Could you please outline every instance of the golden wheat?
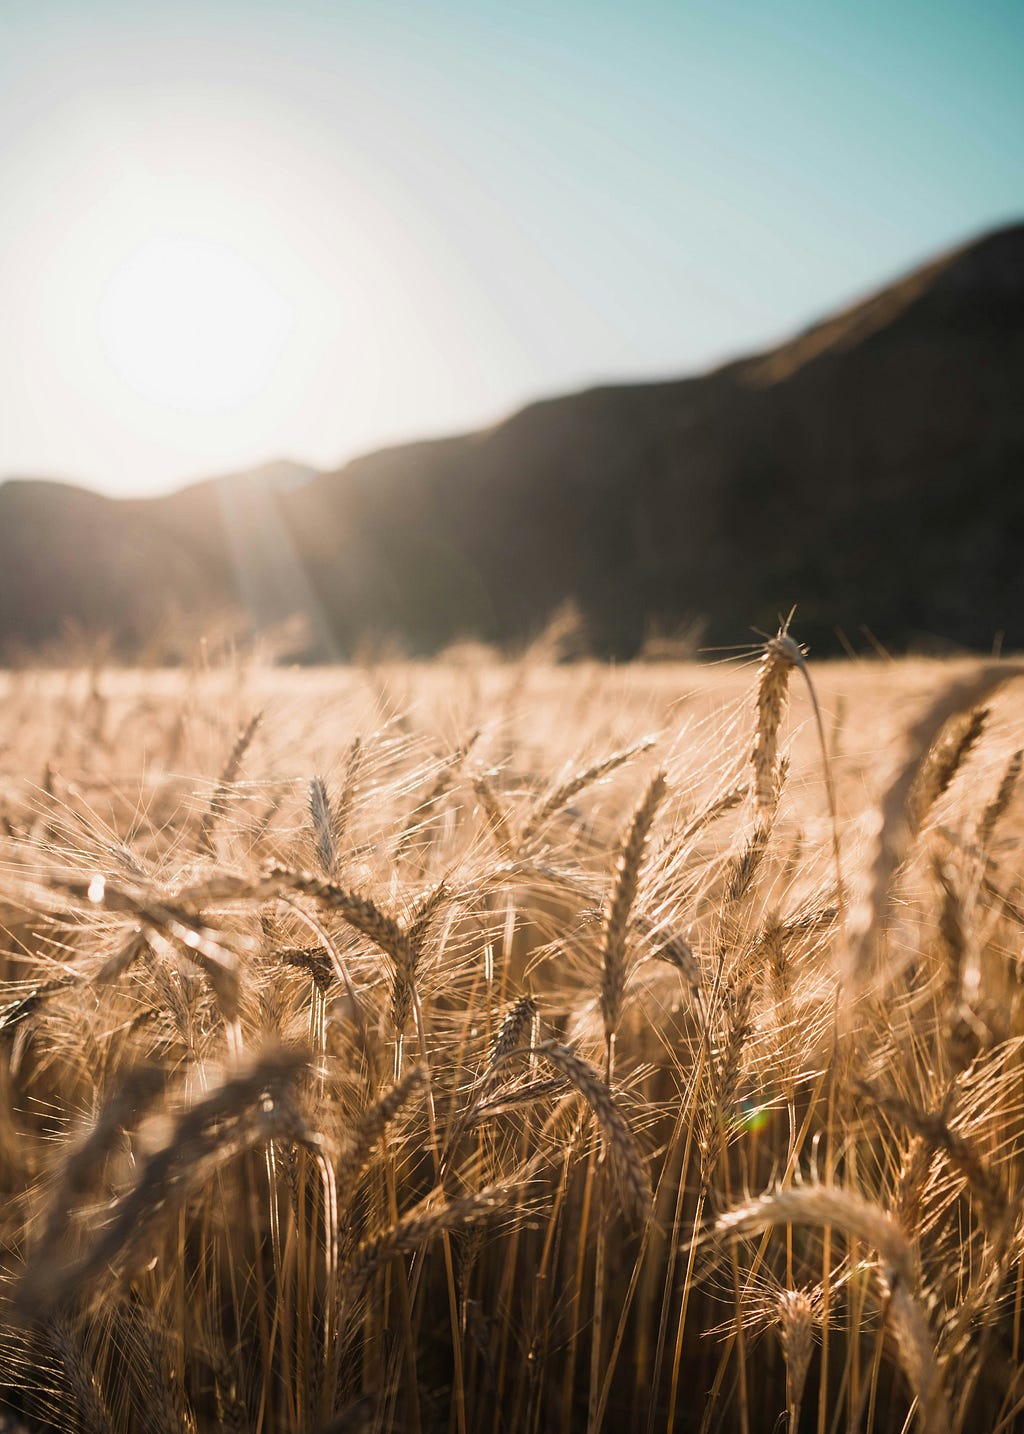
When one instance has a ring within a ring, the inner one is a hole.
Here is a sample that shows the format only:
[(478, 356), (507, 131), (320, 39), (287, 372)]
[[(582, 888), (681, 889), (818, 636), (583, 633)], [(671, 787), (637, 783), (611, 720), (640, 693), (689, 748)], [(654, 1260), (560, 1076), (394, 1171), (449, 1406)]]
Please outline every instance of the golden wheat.
[(839, 1434), (1016, 1428), (1024, 1409), (1024, 1157), (1020, 697), (1013, 663), (824, 665), (791, 693), (790, 676), (815, 666), (784, 628), (749, 668), (550, 666), (540, 647), (523, 657), (291, 673), (247, 666), (165, 672), (25, 670), (0, 676), (0, 929), (0, 1428), (49, 1431), (321, 1433), (349, 1428), (495, 1434), (796, 1428)]

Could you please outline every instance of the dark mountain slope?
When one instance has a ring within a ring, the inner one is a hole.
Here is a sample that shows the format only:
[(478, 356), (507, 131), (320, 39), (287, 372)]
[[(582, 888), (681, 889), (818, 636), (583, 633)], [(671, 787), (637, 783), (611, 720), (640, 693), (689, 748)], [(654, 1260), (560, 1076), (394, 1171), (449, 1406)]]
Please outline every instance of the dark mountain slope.
[[(1024, 533), (1024, 405), (1024, 229), (1015, 227), (947, 257), (772, 352), (698, 379), (591, 391), (532, 406), (491, 431), (461, 439), (384, 451), (315, 480), (288, 512), (325, 607), (357, 630), (376, 621), (427, 649), (471, 622), (486, 634), (522, 637), (564, 597), (577, 597), (602, 648), (634, 651), (648, 623), (707, 614), (712, 640), (730, 641), (798, 602), (801, 631), (834, 644), (833, 628), (867, 625), (897, 646), (931, 635), (986, 647), (999, 629), (1015, 644), (1024, 643), (1024, 583), (1017, 558)], [(353, 567), (333, 560), (359, 534)]]
[[(297, 486), (260, 479), (219, 480), (165, 499), (119, 505), (68, 490), (10, 484), (0, 491), (0, 638), (39, 639), (68, 611), (85, 623), (113, 627), (130, 646), (169, 603), (204, 610), (242, 601), (261, 623), (303, 606), (315, 616), (318, 651), (347, 651), (365, 632), (394, 633), (422, 652), (467, 632), (504, 640), (523, 639), (565, 598), (577, 599), (598, 649), (623, 655), (635, 651), (648, 627), (706, 615), (710, 641), (734, 642), (797, 602), (800, 632), (822, 648), (834, 648), (836, 626), (856, 635), (862, 623), (895, 647), (934, 637), (986, 648), (1000, 630), (1010, 646), (1024, 646), (1024, 226), (1017, 225), (944, 257), (774, 350), (696, 379), (598, 389), (537, 404), (484, 433), (384, 450)], [(94, 536), (86, 546), (75, 535), (84, 524)]]

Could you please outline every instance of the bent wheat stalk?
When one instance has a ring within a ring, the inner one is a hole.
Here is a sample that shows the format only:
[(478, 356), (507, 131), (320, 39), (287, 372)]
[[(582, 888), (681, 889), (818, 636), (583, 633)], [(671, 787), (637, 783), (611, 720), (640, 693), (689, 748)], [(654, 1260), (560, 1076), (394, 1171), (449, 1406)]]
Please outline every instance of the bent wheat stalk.
[(773, 1226), (811, 1224), (841, 1229), (878, 1251), (884, 1263), (880, 1278), (882, 1292), (887, 1298), (903, 1369), (919, 1403), (919, 1415), (923, 1434), (942, 1434), (950, 1428), (950, 1413), (935, 1352), (935, 1346), (917, 1290), (916, 1264), (913, 1249), (905, 1233), (883, 1209), (858, 1194), (835, 1186), (813, 1185), (776, 1190), (723, 1213), (713, 1227), (720, 1236), (731, 1237), (759, 1233)]

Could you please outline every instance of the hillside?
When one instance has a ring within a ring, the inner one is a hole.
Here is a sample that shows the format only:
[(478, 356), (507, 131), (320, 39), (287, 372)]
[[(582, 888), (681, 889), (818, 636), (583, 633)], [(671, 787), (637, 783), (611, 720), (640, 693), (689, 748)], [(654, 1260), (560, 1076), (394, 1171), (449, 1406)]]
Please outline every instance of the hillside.
[(1024, 647), (1024, 484), (1024, 224), (952, 252), (775, 349), (694, 379), (596, 389), (535, 404), (488, 431), (387, 449), (310, 479), (276, 469), (210, 481), (165, 498), (125, 502), (43, 482), (9, 482), (0, 489), (0, 645), (36, 645), (66, 625), (109, 633), (130, 652), (180, 612), (194, 624), (240, 607), (260, 626), (304, 610), (311, 618), (311, 656), (343, 655), (368, 634), (397, 636), (413, 652), (428, 652), (465, 633), (508, 642), (526, 638), (566, 598), (577, 600), (597, 650), (629, 656), (649, 631), (704, 617), (709, 642), (735, 642), (797, 603), (801, 630), (822, 651), (837, 648), (836, 628), (858, 641), (862, 624), (894, 648), (938, 640), (987, 649), (1000, 632), (1007, 647)]

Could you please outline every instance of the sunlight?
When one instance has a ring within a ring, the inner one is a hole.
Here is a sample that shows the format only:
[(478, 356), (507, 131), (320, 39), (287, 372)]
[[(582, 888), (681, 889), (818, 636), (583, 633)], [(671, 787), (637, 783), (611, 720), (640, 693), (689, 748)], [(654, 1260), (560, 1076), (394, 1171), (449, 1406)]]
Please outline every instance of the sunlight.
[(133, 254), (110, 279), (100, 305), (100, 337), (105, 357), (125, 385), (152, 402), (191, 412), (210, 413), (235, 408), (258, 395), (272, 378), (295, 318), (291, 306), (266, 277), (231, 248), (202, 238), (167, 236), (151, 240)]

